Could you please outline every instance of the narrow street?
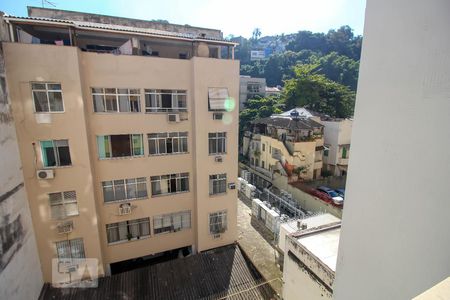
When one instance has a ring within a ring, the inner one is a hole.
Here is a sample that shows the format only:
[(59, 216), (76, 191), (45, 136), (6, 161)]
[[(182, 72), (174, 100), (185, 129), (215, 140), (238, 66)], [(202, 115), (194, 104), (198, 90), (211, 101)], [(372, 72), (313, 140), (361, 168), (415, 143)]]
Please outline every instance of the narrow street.
[(279, 258), (280, 254), (271, 245), (261, 234), (256, 228), (257, 226), (252, 225), (251, 210), (251, 202), (247, 199), (238, 199), (238, 242), (242, 249), (259, 271), (271, 285), (274, 290), (280, 295), (282, 290), (282, 273), (279, 264)]

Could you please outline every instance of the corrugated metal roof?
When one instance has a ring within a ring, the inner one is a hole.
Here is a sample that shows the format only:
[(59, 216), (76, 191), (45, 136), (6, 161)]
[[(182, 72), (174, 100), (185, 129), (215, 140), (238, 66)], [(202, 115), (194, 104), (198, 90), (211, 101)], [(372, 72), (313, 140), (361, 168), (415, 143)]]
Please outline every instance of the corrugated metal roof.
[(175, 38), (196, 41), (218, 42), (230, 45), (236, 45), (238, 44), (227, 40), (208, 37), (201, 37), (190, 34), (165, 31), (149, 28), (142, 28), (119, 25), (98, 23), (81, 21), (76, 21), (57, 19), (38, 17), (21, 17), (9, 15), (5, 15), (5, 19), (9, 21), (26, 22), (39, 24), (45, 22), (57, 24), (71, 25), (73, 27), (83, 29), (96, 29), (121, 32), (124, 33), (131, 33), (149, 35), (154, 36)]

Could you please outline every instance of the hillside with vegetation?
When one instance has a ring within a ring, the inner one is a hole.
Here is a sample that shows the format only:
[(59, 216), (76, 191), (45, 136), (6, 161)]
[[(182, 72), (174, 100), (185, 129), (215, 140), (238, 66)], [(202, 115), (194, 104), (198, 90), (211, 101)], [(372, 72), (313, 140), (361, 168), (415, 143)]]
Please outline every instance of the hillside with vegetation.
[[(362, 37), (353, 34), (353, 30), (348, 26), (343, 26), (336, 30), (330, 30), (326, 33), (315, 33), (308, 31), (300, 31), (296, 34), (261, 37), (261, 32), (256, 28), (252, 37), (248, 39), (241, 37), (231, 37), (231, 40), (236, 41), (239, 45), (236, 50), (236, 58), (241, 61), (241, 75), (266, 78), (267, 86), (283, 86), (283, 91), (280, 97), (272, 97), (254, 99), (250, 100), (240, 114), (240, 124), (241, 130), (252, 120), (263, 117), (296, 107), (303, 106), (315, 111), (335, 117), (347, 118), (353, 115), (361, 49)], [(273, 53), (264, 60), (250, 61), (250, 50), (268, 49)]]

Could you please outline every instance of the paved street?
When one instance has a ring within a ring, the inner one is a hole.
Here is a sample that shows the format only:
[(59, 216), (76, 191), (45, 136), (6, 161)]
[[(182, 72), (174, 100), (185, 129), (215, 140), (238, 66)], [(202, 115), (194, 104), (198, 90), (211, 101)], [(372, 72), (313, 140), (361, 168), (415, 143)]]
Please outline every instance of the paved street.
[(282, 285), (282, 273), (278, 264), (279, 254), (271, 245), (260, 233), (255, 227), (260, 227), (256, 224), (252, 225), (251, 216), (250, 201), (247, 199), (242, 200), (238, 199), (238, 243), (259, 271), (265, 278), (268, 281), (279, 278), (279, 280), (275, 280), (270, 283), (276, 292), (281, 295)]

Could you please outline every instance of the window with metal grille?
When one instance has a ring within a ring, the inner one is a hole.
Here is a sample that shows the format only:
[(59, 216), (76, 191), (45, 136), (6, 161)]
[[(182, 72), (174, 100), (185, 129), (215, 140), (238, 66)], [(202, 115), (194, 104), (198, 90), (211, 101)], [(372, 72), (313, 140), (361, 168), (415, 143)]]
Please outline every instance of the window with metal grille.
[(208, 134), (209, 144), (209, 154), (211, 155), (224, 154), (226, 153), (226, 132), (217, 132), (215, 133), (210, 133)]
[(143, 218), (139, 219), (131, 220), (116, 223), (106, 224), (107, 237), (108, 243), (112, 243), (120, 241), (136, 239), (143, 237), (150, 236), (150, 218), (146, 217), (148, 218)]
[(92, 93), (95, 112), (140, 112), (140, 89), (116, 88), (91, 88)]
[(149, 89), (145, 89), (145, 109), (146, 113), (157, 112), (182, 112), (187, 111), (187, 94), (185, 90), (163, 90)]
[(210, 195), (225, 193), (226, 191), (227, 175), (225, 174), (217, 174), (213, 175), (209, 175), (209, 191)]
[(64, 112), (64, 107), (62, 95), (61, 84), (59, 83), (31, 83), (33, 100), (34, 104), (35, 112), (39, 113), (42, 112)]
[(70, 166), (71, 164), (71, 158), (69, 148), (68, 140), (47, 140), (45, 141), (40, 141), (42, 158), (42, 162), (44, 167), (49, 167)]
[(144, 155), (143, 140), (143, 134), (123, 134), (121, 135), (117, 135), (97, 136), (97, 140), (98, 154), (100, 159), (112, 158), (121, 157), (135, 157)]
[(141, 177), (139, 178), (123, 179), (107, 181), (102, 182), (104, 202), (110, 202), (126, 200), (141, 199), (148, 197), (147, 190), (147, 183), (145, 177)]
[(78, 259), (85, 258), (85, 256), (84, 243), (82, 238), (76, 238), (78, 239), (67, 240), (56, 242), (56, 246), (57, 254), (59, 259), (76, 258)]
[(227, 229), (227, 212), (225, 211), (221, 211), (217, 212), (211, 213), (209, 215), (209, 230), (210, 234), (217, 234), (225, 232)]
[(171, 132), (169, 133), (154, 133), (148, 134), (149, 155), (163, 155), (167, 154), (188, 153), (188, 132)]
[(47, 194), (49, 195), (49, 201), (51, 212), (51, 217), (54, 219), (63, 219), (71, 216), (75, 216), (79, 214), (77, 202), (76, 191), (68, 191), (64, 192), (60, 192)]
[(179, 231), (185, 229), (191, 228), (191, 211), (184, 211), (175, 213), (162, 215), (153, 217), (154, 234), (158, 234), (168, 232), (174, 232)]
[(158, 195), (169, 194), (183, 192), (189, 192), (189, 173), (178, 173), (180, 174), (175, 174), (155, 176), (151, 176), (152, 196)]

